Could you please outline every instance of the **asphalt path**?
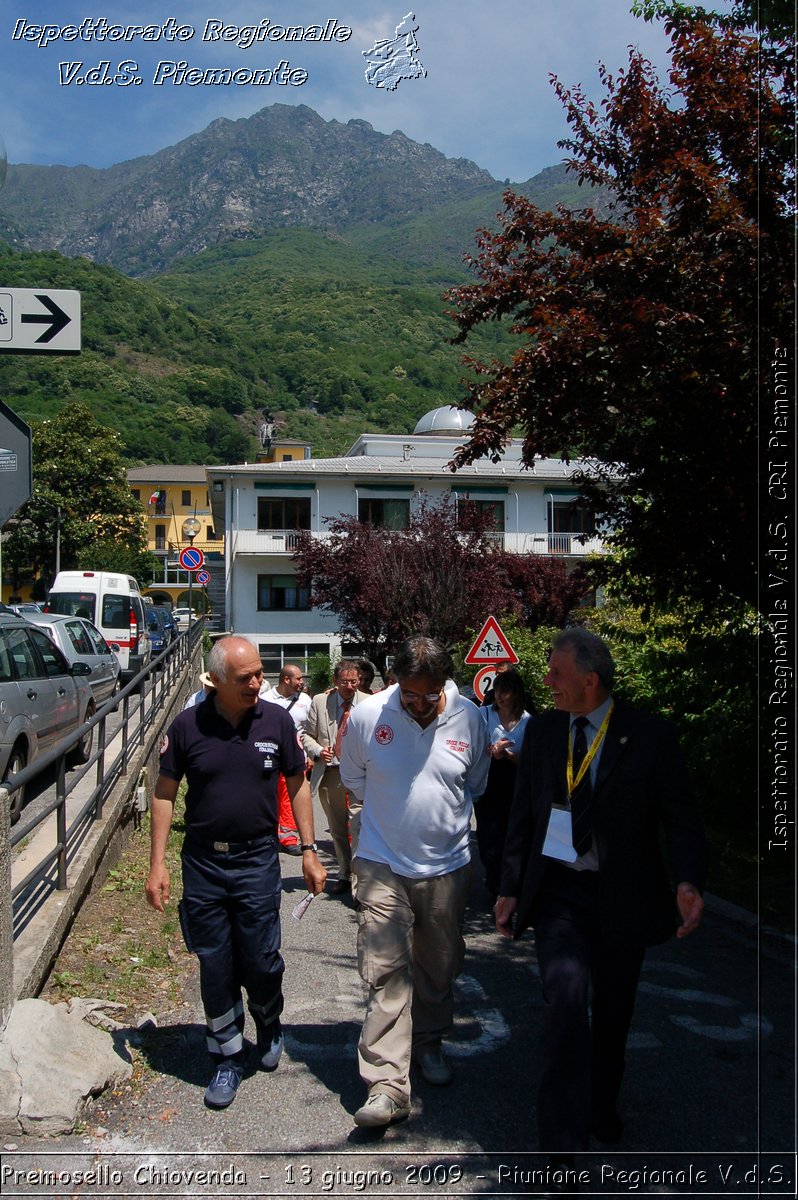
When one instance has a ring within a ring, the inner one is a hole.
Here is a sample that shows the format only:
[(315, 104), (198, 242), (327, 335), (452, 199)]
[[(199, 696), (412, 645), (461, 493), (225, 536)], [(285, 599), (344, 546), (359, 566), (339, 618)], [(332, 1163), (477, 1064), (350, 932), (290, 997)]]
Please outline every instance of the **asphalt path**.
[[(357, 1073), (355, 1048), (364, 1008), (364, 989), (355, 967), (356, 911), (351, 898), (317, 897), (300, 923), (290, 913), (304, 892), (298, 859), (284, 856), (283, 947), (286, 962), (285, 1055), (273, 1075), (251, 1069), (229, 1110), (207, 1111), (201, 1098), (210, 1075), (194, 968), (185, 1009), (163, 1015), (152, 997), (158, 1028), (138, 1047), (148, 1068), (144, 1085), (101, 1099), (79, 1135), (45, 1142), (22, 1138), (4, 1147), (3, 1169), (53, 1168), (67, 1172), (52, 1195), (413, 1195), (546, 1195), (546, 1159), (536, 1152), (536, 1087), (543, 1012), (532, 935), (512, 944), (496, 936), (477, 867), (467, 919), (467, 958), (457, 989), (457, 1024), (446, 1049), (456, 1071), (453, 1085), (436, 1089), (415, 1078), (411, 1118), (384, 1131), (358, 1131), (351, 1117), (366, 1095)], [(596, 1147), (578, 1160), (582, 1195), (795, 1195), (794, 944), (780, 937), (760, 935), (734, 912), (709, 910), (695, 936), (651, 949), (645, 964), (629, 1048), (622, 1102), (625, 1132), (619, 1148)], [(3, 1195), (43, 1195), (41, 1187), (5, 1174)], [(321, 852), (334, 878), (332, 847), (317, 813)], [(76, 1188), (74, 1171), (99, 1171), (98, 1177)]]

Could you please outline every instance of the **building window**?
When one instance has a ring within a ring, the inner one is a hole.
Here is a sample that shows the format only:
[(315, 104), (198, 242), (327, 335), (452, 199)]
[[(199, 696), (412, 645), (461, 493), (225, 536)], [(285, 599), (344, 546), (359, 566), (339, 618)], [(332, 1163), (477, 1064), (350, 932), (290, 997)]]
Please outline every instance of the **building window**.
[(182, 506), (187, 507), (191, 507), (192, 502), (191, 497), (191, 490), (181, 490), (181, 502)]
[(167, 497), (165, 489), (161, 489), (156, 493), (155, 508), (154, 516), (162, 516), (166, 515), (166, 505)]
[(258, 497), (258, 531), (268, 531), (310, 528), (311, 502), (309, 497), (289, 498), (280, 498)]
[(493, 523), (488, 532), (502, 534), (505, 530), (505, 501), (497, 499), (473, 499), (467, 496), (461, 496), (458, 501), (458, 527), (464, 530), (472, 528), (474, 515), (482, 515), (486, 514), (492, 517)]
[(162, 551), (166, 549), (166, 525), (155, 525), (155, 550)]
[(258, 646), (265, 676), (270, 681), (277, 682), (282, 668), (286, 663), (293, 663), (300, 667), (304, 675), (308, 672), (310, 659), (321, 653), (329, 657), (330, 648), (328, 643), (314, 644), (269, 644), (263, 643)]
[(549, 503), (549, 511), (550, 533), (580, 533), (593, 534), (595, 530), (594, 515), (579, 496), (569, 500), (555, 500)]
[(206, 526), (206, 541), (210, 542), (211, 541), (219, 540), (217, 534), (212, 526)]
[(310, 592), (308, 588), (299, 587), (295, 575), (257, 575), (257, 611), (310, 611)]
[(368, 523), (377, 528), (396, 529), (405, 529), (409, 527), (410, 507), (409, 499), (379, 499), (367, 497), (359, 499), (358, 505), (358, 518), (361, 523)]
[(140, 502), (140, 489), (135, 488), (131, 490), (132, 495), (135, 500)]

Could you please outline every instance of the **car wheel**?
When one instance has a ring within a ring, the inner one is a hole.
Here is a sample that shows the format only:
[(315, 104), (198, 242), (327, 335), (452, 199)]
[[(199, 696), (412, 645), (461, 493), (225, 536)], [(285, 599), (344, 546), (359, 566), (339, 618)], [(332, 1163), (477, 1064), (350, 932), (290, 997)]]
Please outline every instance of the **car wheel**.
[[(94, 730), (90, 729), (80, 740), (72, 751), (70, 756), (74, 764), (85, 764), (91, 756), (93, 742)], [(95, 714), (94, 706), (91, 704), (87, 710), (85, 720), (90, 720)]]
[[(21, 772), (27, 764), (27, 753), (25, 748), (18, 744), (12, 750), (6, 770), (6, 779), (10, 779)], [(11, 824), (15, 824), (19, 819), (25, 800), (25, 785), (12, 793), (10, 800), (10, 818)]]

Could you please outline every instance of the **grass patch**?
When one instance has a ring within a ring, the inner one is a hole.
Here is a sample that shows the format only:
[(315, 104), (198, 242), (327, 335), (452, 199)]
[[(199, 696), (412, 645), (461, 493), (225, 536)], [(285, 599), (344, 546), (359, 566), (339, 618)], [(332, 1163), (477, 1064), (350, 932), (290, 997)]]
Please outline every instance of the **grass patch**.
[(182, 1001), (187, 968), (195, 962), (185, 951), (176, 912), (181, 893), (180, 848), (184, 831), (183, 788), (180, 789), (167, 848), (167, 863), (172, 883), (172, 897), (166, 914), (156, 913), (146, 902), (145, 885), (149, 870), (150, 820), (147, 814), (138, 830), (133, 832), (121, 859), (109, 873), (106, 881), (83, 905), (71, 931), (58, 956), (41, 995), (54, 1002), (74, 997), (93, 998), (126, 1004), (126, 1012), (117, 1019), (134, 1021), (137, 1015), (152, 1010), (173, 1007)]

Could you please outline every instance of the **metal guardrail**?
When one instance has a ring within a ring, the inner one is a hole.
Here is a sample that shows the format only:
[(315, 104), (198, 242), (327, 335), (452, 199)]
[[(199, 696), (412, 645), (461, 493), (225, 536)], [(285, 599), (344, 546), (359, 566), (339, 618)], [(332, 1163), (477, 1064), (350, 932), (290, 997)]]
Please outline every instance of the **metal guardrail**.
[[(69, 864), (93, 822), (102, 818), (104, 803), (118, 779), (126, 775), (132, 758), (144, 743), (144, 739), (165, 699), (192, 658), (205, 623), (198, 620), (112, 698), (89, 720), (12, 778), (0, 783), (0, 803), (7, 804), (12, 793), (55, 765), (56, 773), (56, 795), (43, 809), (26, 821), (23, 814), (10, 836), (9, 845), (13, 849), (31, 835), (55, 812), (56, 818), (56, 841), (54, 846), (11, 891), (12, 903), (45, 883), (59, 891), (67, 889)], [(66, 780), (67, 760), (79, 740), (96, 728), (97, 733), (92, 752), (87, 762)], [(66, 800), (94, 767), (95, 786), (67, 827)], [(121, 724), (111, 734), (107, 733), (108, 717), (122, 705)], [(106, 764), (106, 750), (121, 735), (121, 746), (111, 762)], [(139, 692), (140, 704), (131, 712), (131, 695)], [(49, 875), (54, 864), (56, 869), (55, 881)]]

